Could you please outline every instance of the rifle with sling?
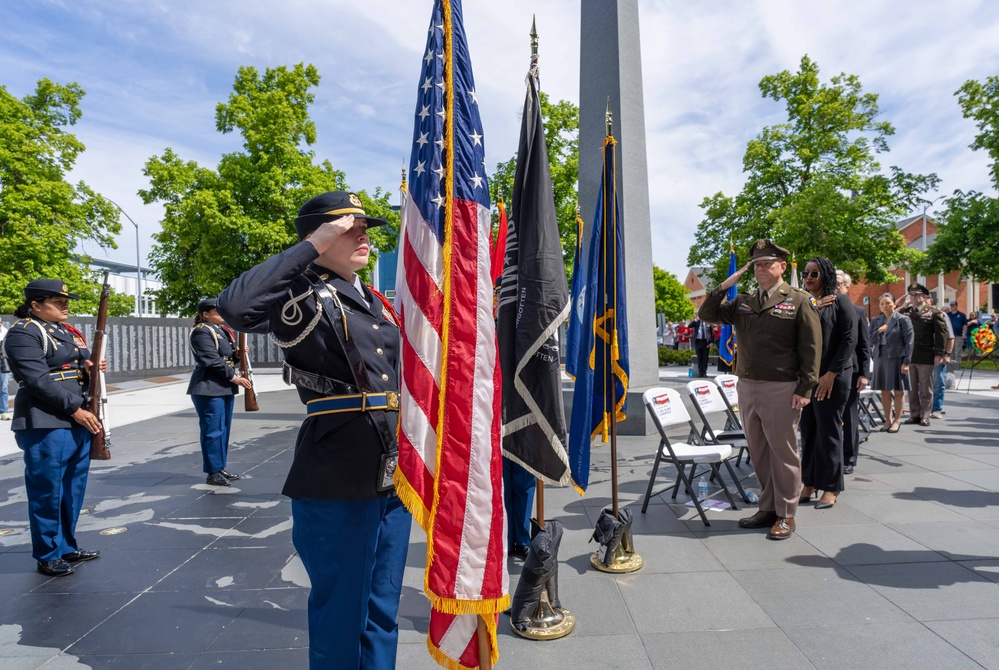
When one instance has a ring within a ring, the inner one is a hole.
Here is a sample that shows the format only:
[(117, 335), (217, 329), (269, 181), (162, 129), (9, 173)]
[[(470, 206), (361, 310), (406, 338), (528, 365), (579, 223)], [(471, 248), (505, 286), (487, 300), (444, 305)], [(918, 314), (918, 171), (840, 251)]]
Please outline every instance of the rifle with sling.
[(240, 364), (240, 376), (246, 379), (250, 382), (250, 387), (244, 390), (244, 407), (245, 411), (259, 411), (259, 406), (253, 382), (253, 375), (252, 368), (247, 349), (247, 339), (246, 334), (241, 332), (238, 336), (238, 344)]
[(100, 368), (101, 362), (105, 357), (106, 343), (105, 336), (110, 290), (108, 277), (110, 272), (105, 269), (92, 347), (91, 362), (89, 373), (87, 401), (87, 409), (96, 416), (102, 429), (91, 437), (91, 460), (107, 460), (111, 459), (110, 446), (110, 429), (107, 419), (107, 395), (105, 381), (105, 374)]

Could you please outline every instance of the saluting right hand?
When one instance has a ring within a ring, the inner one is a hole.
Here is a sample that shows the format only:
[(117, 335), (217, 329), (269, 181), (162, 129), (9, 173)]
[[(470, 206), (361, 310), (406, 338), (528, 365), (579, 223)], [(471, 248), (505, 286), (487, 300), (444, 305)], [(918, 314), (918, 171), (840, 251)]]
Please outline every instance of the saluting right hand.
[(737, 284), (743, 274), (749, 269), (752, 264), (752, 260), (728, 277), (725, 281), (718, 285), (718, 289), (725, 290)]
[(101, 425), (99, 420), (96, 415), (81, 407), (74, 412), (70, 417), (79, 424), (87, 429), (90, 433), (95, 434), (99, 433), (101, 429)]
[(323, 223), (312, 233), (306, 238), (317, 250), (321, 254), (327, 250), (337, 238), (351, 229), (354, 224), (354, 216), (349, 214), (342, 217), (329, 221)]

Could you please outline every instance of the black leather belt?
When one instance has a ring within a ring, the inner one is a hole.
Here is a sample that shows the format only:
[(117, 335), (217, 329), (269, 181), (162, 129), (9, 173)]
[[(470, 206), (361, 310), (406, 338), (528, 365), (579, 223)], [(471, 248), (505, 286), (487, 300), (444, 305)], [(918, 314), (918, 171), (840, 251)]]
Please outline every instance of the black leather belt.
[(318, 374), (309, 372), (296, 368), (285, 362), (282, 369), (282, 377), (285, 383), (307, 389), (325, 396), (356, 395), (362, 392), (357, 386)]

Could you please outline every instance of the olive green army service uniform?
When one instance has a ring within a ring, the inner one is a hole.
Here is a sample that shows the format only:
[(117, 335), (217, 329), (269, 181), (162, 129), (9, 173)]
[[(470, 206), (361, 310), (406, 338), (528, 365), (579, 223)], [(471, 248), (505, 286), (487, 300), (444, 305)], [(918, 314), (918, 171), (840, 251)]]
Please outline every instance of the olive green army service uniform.
[(738, 350), (736, 361), (740, 414), (753, 462), (761, 487), (759, 508), (761, 512), (774, 512), (780, 517), (795, 517), (801, 485), (801, 467), (797, 449), (797, 427), (802, 411), (792, 408), (792, 396), (810, 397), (818, 378), (821, 350), (821, 328), (818, 313), (809, 294), (782, 282), (772, 288), (768, 298), (761, 304), (758, 290), (740, 294), (732, 301), (723, 303), (724, 291), (716, 290), (707, 296), (697, 313), (704, 321), (735, 325)]
[(935, 357), (946, 354), (947, 329), (945, 320), (947, 317), (939, 310), (929, 305), (924, 305), (920, 310), (911, 305), (898, 311), (910, 319), (914, 336), (911, 362), (909, 366), (909, 399), (910, 419), (929, 421), (932, 408), (933, 388), (932, 377)]

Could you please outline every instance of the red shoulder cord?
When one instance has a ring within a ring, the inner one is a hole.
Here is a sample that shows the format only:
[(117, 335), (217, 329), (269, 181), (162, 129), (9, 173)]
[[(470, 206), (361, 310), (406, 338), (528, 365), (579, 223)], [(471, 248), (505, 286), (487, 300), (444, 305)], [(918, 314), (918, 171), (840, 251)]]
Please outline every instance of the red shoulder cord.
[(368, 289), (381, 301), (383, 305), (388, 311), (397, 327), (401, 330), (402, 326), (398, 316), (395, 311), (392, 305), (387, 298), (370, 285), (368, 285)]
[(83, 333), (67, 323), (63, 323), (62, 326), (68, 331), (75, 336), (80, 338), (80, 340), (84, 342), (84, 346), (87, 346), (85, 337), (84, 337)]

